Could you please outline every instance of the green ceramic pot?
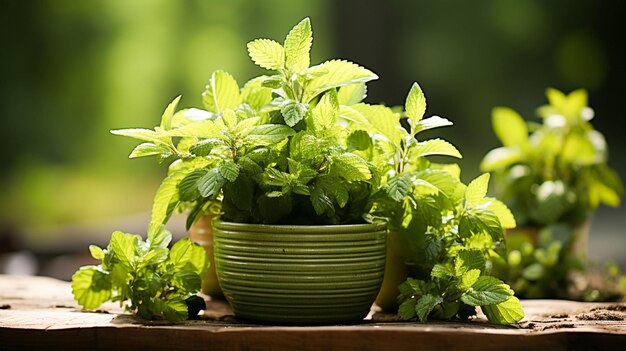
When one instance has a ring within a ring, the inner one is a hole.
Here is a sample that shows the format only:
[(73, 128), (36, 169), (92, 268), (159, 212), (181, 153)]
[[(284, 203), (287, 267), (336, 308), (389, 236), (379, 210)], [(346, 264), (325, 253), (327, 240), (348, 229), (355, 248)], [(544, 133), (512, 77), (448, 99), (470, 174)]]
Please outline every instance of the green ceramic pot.
[(235, 314), (239, 318), (266, 323), (313, 324), (328, 324), (360, 321), (367, 315), (381, 285), (384, 273), (386, 250), (386, 225), (373, 224), (318, 226), (266, 225), (246, 224), (226, 222), (214, 219), (213, 226), (215, 267), (220, 285)]

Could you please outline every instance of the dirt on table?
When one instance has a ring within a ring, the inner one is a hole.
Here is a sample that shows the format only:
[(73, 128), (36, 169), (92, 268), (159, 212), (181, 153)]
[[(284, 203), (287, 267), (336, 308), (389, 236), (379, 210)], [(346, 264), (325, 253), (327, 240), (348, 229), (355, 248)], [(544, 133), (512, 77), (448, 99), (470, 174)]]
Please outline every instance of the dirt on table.
[(626, 306), (617, 304), (615, 305), (609, 305), (592, 307), (587, 310), (575, 310), (564, 312), (542, 315), (531, 315), (527, 322), (519, 324), (521, 329), (530, 329), (536, 331), (554, 330), (595, 326), (601, 325), (607, 327), (623, 327), (626, 323)]

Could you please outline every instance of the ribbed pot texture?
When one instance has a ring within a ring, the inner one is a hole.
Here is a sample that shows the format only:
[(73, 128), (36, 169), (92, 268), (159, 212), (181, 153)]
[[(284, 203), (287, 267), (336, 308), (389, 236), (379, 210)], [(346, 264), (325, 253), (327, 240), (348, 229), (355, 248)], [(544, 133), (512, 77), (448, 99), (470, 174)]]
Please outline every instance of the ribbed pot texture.
[(262, 225), (225, 222), (216, 218), (213, 223), (215, 265), (218, 279), (223, 292), (238, 318), (267, 323), (292, 324), (328, 324), (360, 321), (367, 315), (381, 285), (384, 273), (386, 250), (386, 225), (375, 224), (316, 226)]

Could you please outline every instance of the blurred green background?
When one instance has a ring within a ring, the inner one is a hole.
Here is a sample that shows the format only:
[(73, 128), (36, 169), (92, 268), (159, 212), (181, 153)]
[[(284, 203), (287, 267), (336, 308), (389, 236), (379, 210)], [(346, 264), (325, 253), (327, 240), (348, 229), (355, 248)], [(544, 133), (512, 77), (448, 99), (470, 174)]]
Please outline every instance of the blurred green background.
[[(427, 113), (447, 116), (456, 126), (429, 132), (425, 137), (441, 136), (453, 142), (466, 156), (461, 162), (465, 182), (477, 175), (480, 158), (498, 143), (490, 128), (490, 108), (501, 104), (515, 108), (527, 118), (534, 118), (534, 108), (545, 102), (544, 91), (549, 85), (569, 92), (579, 87), (589, 89), (591, 106), (596, 110), (595, 127), (606, 134), (611, 150), (610, 164), (624, 177), (626, 173), (623, 102), (626, 58), (623, 26), (626, 5), (620, 0), (595, 1), (485, 0), (472, 1), (276, 0), (144, 0), (110, 0), (104, 1), (44, 0), (4, 2), (0, 22), (3, 47), (0, 56), (1, 82), (0, 127), (0, 232), (7, 252), (12, 247), (52, 253), (85, 248), (88, 242), (106, 242), (113, 228), (142, 233), (148, 220), (152, 197), (167, 167), (157, 166), (153, 160), (129, 160), (125, 158), (136, 143), (108, 134), (111, 128), (155, 126), (165, 105), (174, 97), (183, 93), (182, 107), (202, 106), (200, 95), (213, 69), (226, 69), (242, 82), (262, 72), (248, 60), (245, 44), (256, 37), (268, 37), (281, 41), (288, 30), (305, 16), (311, 17), (314, 33), (312, 63), (336, 57), (351, 59), (378, 73), (381, 79), (370, 84), (368, 101), (401, 104), (412, 82), (418, 81), (426, 93), (429, 105)], [(623, 205), (620, 209), (600, 209), (592, 226), (591, 257), (618, 260), (624, 266), (626, 215)], [(175, 220), (173, 229), (182, 235), (182, 225)]]

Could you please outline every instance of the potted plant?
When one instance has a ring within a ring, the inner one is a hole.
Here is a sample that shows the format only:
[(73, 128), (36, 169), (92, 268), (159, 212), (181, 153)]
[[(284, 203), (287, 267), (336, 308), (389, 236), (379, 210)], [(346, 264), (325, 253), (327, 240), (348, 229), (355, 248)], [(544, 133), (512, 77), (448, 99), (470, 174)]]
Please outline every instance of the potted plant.
[(510, 233), (507, 238), (509, 251), (505, 261), (499, 262), (501, 275), (514, 286), (522, 296), (568, 298), (569, 271), (582, 268), (585, 262), (587, 240), (591, 217), (595, 209), (601, 204), (618, 207), (623, 191), (623, 187), (618, 174), (607, 165), (608, 149), (603, 135), (594, 129), (590, 121), (594, 116), (594, 112), (589, 106), (586, 90), (576, 90), (567, 95), (551, 87), (546, 92), (549, 103), (536, 110), (543, 123), (525, 122), (519, 114), (510, 108), (498, 107), (493, 110), (492, 120), (495, 133), (503, 145), (486, 154), (481, 164), (481, 170), (495, 173), (496, 195), (507, 203), (513, 212), (521, 229)]
[[(387, 221), (392, 228), (428, 230), (434, 221), (420, 215), (431, 214), (443, 220), (449, 213), (441, 213), (437, 201), (461, 205), (456, 196), (467, 196), (467, 213), (474, 211), (474, 206), (491, 207), (480, 195), (485, 177), (467, 190), (453, 174), (457, 167), (431, 164), (424, 157), (431, 155), (461, 156), (454, 146), (439, 139), (418, 142), (415, 137), (419, 131), (451, 124), (448, 120), (438, 117), (422, 118), (426, 108), (425, 98), (418, 84), (412, 85), (403, 110), (364, 103), (367, 82), (377, 78), (373, 72), (348, 61), (335, 59), (310, 67), (309, 53), (312, 40), (310, 20), (305, 18), (291, 30), (282, 44), (269, 39), (258, 39), (248, 43), (248, 52), (254, 62), (273, 73), (251, 79), (240, 88), (232, 76), (222, 71), (213, 72), (203, 96), (204, 109), (177, 110), (178, 97), (167, 107), (158, 126), (153, 129), (122, 129), (112, 133), (142, 140), (130, 157), (155, 156), (160, 160), (175, 158), (155, 197), (149, 233), (157, 232), (175, 210), (187, 209), (188, 227), (211, 208), (219, 209), (219, 216), (212, 221), (215, 267), (221, 288), (238, 317), (262, 322), (308, 324), (360, 321), (368, 312), (379, 290), (385, 268), (387, 240)], [(458, 264), (472, 271), (464, 283), (479, 295), (487, 292), (482, 277), (489, 273), (476, 267)], [(473, 305), (496, 305), (509, 301), (510, 312), (520, 307), (508, 300), (512, 294), (507, 285), (503, 296)], [(464, 223), (469, 238), (482, 231), (482, 221)], [(483, 254), (478, 250), (466, 250), (462, 255)], [(413, 302), (418, 293), (406, 297)], [(500, 222), (492, 217), (501, 231)]]

